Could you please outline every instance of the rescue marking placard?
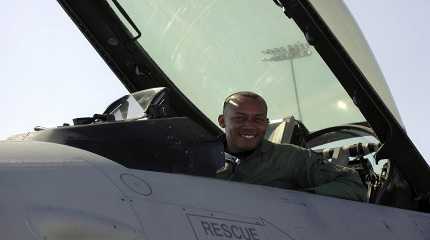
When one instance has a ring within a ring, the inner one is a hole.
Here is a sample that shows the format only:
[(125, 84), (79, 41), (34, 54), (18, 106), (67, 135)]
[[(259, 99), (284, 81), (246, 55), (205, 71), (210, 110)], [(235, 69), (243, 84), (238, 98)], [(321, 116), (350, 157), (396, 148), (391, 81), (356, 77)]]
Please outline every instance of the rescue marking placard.
[(215, 239), (244, 240), (265, 240), (264, 225), (257, 221), (253, 222), (249, 221), (236, 220), (223, 218), (204, 216), (191, 214), (187, 214), (187, 217), (193, 229), (195, 236), (197, 240)]

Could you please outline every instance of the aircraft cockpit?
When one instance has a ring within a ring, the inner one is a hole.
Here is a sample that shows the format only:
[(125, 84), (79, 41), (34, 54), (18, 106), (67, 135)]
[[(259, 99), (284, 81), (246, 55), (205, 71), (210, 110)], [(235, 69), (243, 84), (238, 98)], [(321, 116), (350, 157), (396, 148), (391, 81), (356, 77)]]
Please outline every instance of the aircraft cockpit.
[[(56, 128), (40, 130), (27, 135), (25, 140), (31, 140), (53, 142), (76, 147), (90, 151), (112, 160), (126, 167), (134, 169), (186, 174), (209, 177), (215, 177), (216, 171), (224, 166), (224, 146), (219, 140), (188, 117), (180, 116), (175, 110), (170, 98), (169, 89), (164, 87), (160, 87), (139, 91), (122, 97), (110, 104), (102, 114), (95, 114), (91, 117), (83, 117), (73, 119), (74, 126), (61, 126)], [(274, 119), (270, 120), (265, 138), (272, 142), (280, 144), (292, 144), (313, 150), (319, 154), (327, 161), (353, 168), (359, 173), (363, 183), (368, 187), (368, 198), (373, 201), (378, 191), (388, 174), (389, 160), (376, 160), (375, 155), (380, 146), (377, 136), (366, 122), (337, 126), (310, 132), (302, 122), (293, 116), (289, 116), (278, 120)]]

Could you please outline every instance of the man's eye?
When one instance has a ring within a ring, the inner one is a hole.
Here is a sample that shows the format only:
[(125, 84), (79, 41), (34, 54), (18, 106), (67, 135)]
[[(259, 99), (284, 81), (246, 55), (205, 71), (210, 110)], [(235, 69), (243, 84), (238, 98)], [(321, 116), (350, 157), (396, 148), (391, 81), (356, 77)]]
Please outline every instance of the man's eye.
[(239, 117), (233, 117), (233, 119), (232, 117), (233, 121), (238, 122), (242, 122), (246, 121), (246, 118), (241, 116), (237, 116)]
[(267, 122), (267, 118), (256, 118), (255, 122), (256, 120), (256, 123), (263, 124)]

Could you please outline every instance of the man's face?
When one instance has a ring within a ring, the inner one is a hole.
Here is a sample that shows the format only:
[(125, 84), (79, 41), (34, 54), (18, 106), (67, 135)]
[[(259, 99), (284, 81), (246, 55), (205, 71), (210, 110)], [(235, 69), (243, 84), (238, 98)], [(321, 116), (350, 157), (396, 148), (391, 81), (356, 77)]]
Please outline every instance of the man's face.
[(264, 104), (259, 100), (244, 96), (238, 96), (230, 101), (230, 103), (225, 110), (223, 115), (219, 116), (218, 120), (221, 127), (225, 128), (225, 131), (228, 149), (232, 152), (241, 152), (253, 150), (256, 148), (263, 139), (267, 128), (267, 110)]

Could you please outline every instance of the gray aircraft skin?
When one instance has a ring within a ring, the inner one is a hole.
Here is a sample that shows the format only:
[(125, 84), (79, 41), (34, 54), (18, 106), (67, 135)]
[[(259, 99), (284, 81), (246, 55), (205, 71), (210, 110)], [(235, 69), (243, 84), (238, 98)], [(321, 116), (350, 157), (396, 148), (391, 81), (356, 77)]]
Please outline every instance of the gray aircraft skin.
[[(74, 120), (74, 126), (65, 126), (16, 135), (0, 143), (1, 239), (230, 239), (247, 240), (282, 239), (430, 239), (430, 169), (405, 132), (399, 114), (383, 77), (360, 31), (342, 1), (297, 0), (195, 1), (150, 1), (58, 0), (61, 5), (131, 94), (118, 99), (101, 114)], [(356, 169), (369, 189), (368, 202), (357, 202), (298, 191), (215, 179), (215, 171), (224, 165), (225, 153), (218, 137), (222, 132), (214, 120), (227, 94), (238, 90), (251, 90), (261, 93), (268, 100), (270, 124), (266, 138), (277, 143), (290, 143), (315, 150), (330, 161)]]

